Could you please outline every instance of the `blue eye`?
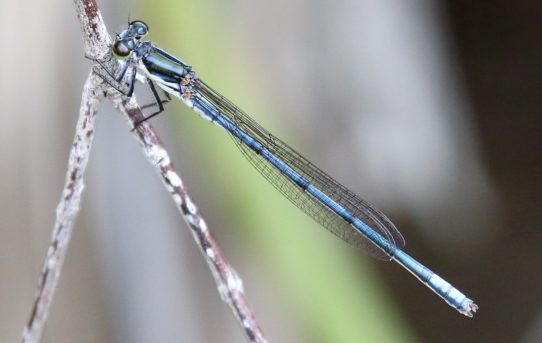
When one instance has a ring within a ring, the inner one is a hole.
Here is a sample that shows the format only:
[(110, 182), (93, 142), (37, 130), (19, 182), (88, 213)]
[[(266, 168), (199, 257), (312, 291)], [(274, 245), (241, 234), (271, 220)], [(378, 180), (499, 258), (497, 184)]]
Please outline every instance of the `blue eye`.
[(134, 21), (129, 24), (133, 31), (133, 35), (136, 39), (140, 39), (140, 38), (148, 33), (148, 27), (144, 22), (140, 21)]

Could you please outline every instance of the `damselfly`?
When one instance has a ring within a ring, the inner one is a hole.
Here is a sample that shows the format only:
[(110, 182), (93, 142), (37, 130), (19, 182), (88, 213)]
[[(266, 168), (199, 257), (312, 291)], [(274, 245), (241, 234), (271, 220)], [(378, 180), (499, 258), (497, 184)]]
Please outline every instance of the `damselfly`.
[[(142, 40), (148, 32), (148, 26), (140, 21), (133, 21), (121, 33), (116, 35), (112, 47), (112, 54), (124, 63), (117, 73), (108, 72), (104, 77), (117, 82), (116, 89), (131, 97), (136, 79), (148, 83), (159, 107), (159, 111), (149, 116), (145, 120), (161, 112), (163, 100), (159, 98), (155, 84), (165, 91), (169, 101), (169, 95), (177, 97), (203, 117), (226, 130), (232, 137), (244, 155), (259, 172), (289, 200), (328, 230), (352, 245), (361, 248), (377, 258), (396, 261), (410, 272), (453, 307), (466, 316), (472, 317), (478, 306), (457, 289), (402, 250), (405, 244), (404, 239), (393, 223), (378, 209), (362, 199), (322, 171), (282, 141), (271, 134), (236, 106), (200, 79), (191, 67), (180, 59), (157, 47), (151, 41)], [(131, 70), (128, 82), (123, 87), (119, 81), (124, 80), (127, 70)]]

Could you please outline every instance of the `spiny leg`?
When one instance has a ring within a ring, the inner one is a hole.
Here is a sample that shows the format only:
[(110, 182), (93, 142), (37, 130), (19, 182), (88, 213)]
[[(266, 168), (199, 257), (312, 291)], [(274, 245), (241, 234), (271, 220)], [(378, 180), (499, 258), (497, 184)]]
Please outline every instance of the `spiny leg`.
[(135, 125), (134, 130), (139, 125), (164, 111), (164, 107), (163, 104), (168, 102), (171, 101), (171, 98), (167, 92), (164, 92), (166, 99), (162, 100), (159, 96), (153, 81), (149, 78), (147, 78), (147, 82), (155, 99), (155, 103), (147, 104), (140, 108), (142, 109), (147, 108), (156, 104), (158, 107), (158, 111), (153, 113), (147, 117), (135, 123)]
[(119, 70), (118, 74), (115, 78), (116, 81), (119, 81), (123, 79), (125, 75), (128, 68), (128, 63), (124, 63), (124, 64)]
[(100, 60), (90, 56), (85, 55), (86, 58), (98, 63), (101, 68), (105, 73), (95, 70), (95, 71), (105, 82), (118, 91), (122, 94), (129, 97), (133, 94), (134, 86), (136, 75), (136, 67), (132, 65), (130, 79), (126, 84), (128, 87), (128, 89), (122, 88), (123, 85), (121, 81), (124, 77), (131, 63), (128, 61), (119, 69), (120, 71), (114, 75), (104, 63), (111, 60), (111, 58), (104, 60)]
[[(169, 94), (165, 91), (163, 91), (163, 93), (165, 97), (165, 99), (161, 99), (160, 102), (163, 104), (165, 104), (171, 101), (172, 99)], [(147, 104), (140, 107), (141, 109), (145, 109), (150, 107), (158, 105), (157, 104), (157, 102), (153, 102), (148, 104)]]

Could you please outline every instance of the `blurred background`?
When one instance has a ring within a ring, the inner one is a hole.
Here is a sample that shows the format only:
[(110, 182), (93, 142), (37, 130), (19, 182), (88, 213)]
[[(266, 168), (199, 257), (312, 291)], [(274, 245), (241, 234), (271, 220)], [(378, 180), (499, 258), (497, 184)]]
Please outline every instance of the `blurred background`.
[[(408, 240), (406, 250), (475, 300), (481, 309), (473, 320), (460, 315), (399, 266), (374, 260), (332, 236), (282, 197), (255, 171), (226, 134), (177, 103), (153, 120), (192, 195), (206, 217), (227, 257), (243, 278), (248, 298), (270, 342), (542, 342), (541, 207), (542, 144), (541, 140), (542, 78), (541, 5), (535, 2), (405, 1), (315, 0), (147, 1), (99, 2), (110, 33), (122, 30), (129, 18), (147, 21), (151, 31), (149, 38), (195, 67), (201, 77), (321, 168), (388, 214)], [(82, 206), (42, 342), (243, 342), (243, 337), (229, 310), (220, 300), (212, 277), (189, 232), (157, 176), (145, 160), (124, 119), (104, 101), (100, 111)], [(79, 108), (80, 93), (90, 65), (83, 55), (79, 25), (71, 1), (0, 1), (0, 39), (2, 43), (0, 90), (2, 121), (0, 128), (0, 342), (17, 342), (31, 310), (34, 292), (49, 242)]]

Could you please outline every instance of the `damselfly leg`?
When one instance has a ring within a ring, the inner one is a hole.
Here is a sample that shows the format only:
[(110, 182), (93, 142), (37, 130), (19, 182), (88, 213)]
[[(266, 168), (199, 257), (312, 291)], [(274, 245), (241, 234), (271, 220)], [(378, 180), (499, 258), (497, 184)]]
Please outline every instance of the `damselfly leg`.
[(142, 109), (148, 108), (154, 106), (158, 106), (158, 111), (157, 111), (146, 117), (142, 120), (135, 123), (134, 125), (135, 125), (134, 129), (142, 123), (148, 120), (164, 111), (164, 107), (163, 104), (167, 103), (172, 100), (170, 96), (167, 92), (163, 91), (164, 95), (165, 95), (166, 99), (161, 99), (157, 91), (153, 81), (149, 78), (146, 79), (146, 80), (148, 84), (155, 99), (155, 101), (156, 102), (141, 106), (141, 110)]
[[(131, 61), (127, 61), (115, 72), (110, 71), (106, 64), (111, 59), (100, 60), (86, 55), (85, 57), (97, 63), (101, 67), (94, 70), (103, 80), (122, 94), (126, 96), (131, 97), (133, 93), (137, 75), (137, 68)], [(170, 95), (164, 91), (165, 99), (161, 99), (157, 91), (154, 83), (150, 78), (146, 78), (146, 81), (154, 97), (155, 101), (151, 103), (142, 106), (141, 109), (145, 109), (154, 106), (158, 106), (158, 110), (135, 124), (136, 127), (143, 122), (159, 114), (164, 111), (164, 106), (162, 105), (171, 101)], [(128, 82), (122, 82), (128, 72), (130, 70)]]
[[(120, 93), (124, 95), (129, 97), (133, 94), (134, 88), (135, 79), (137, 74), (137, 70), (136, 66), (126, 62), (116, 71), (111, 71), (107, 64), (111, 61), (111, 55), (109, 55), (109, 58), (103, 59), (98, 59), (91, 56), (85, 55), (85, 59), (86, 58), (98, 64), (100, 68), (94, 68), (94, 72), (104, 81)], [(128, 69), (131, 69), (130, 76), (129, 80), (124, 83), (122, 81), (126, 75)]]

